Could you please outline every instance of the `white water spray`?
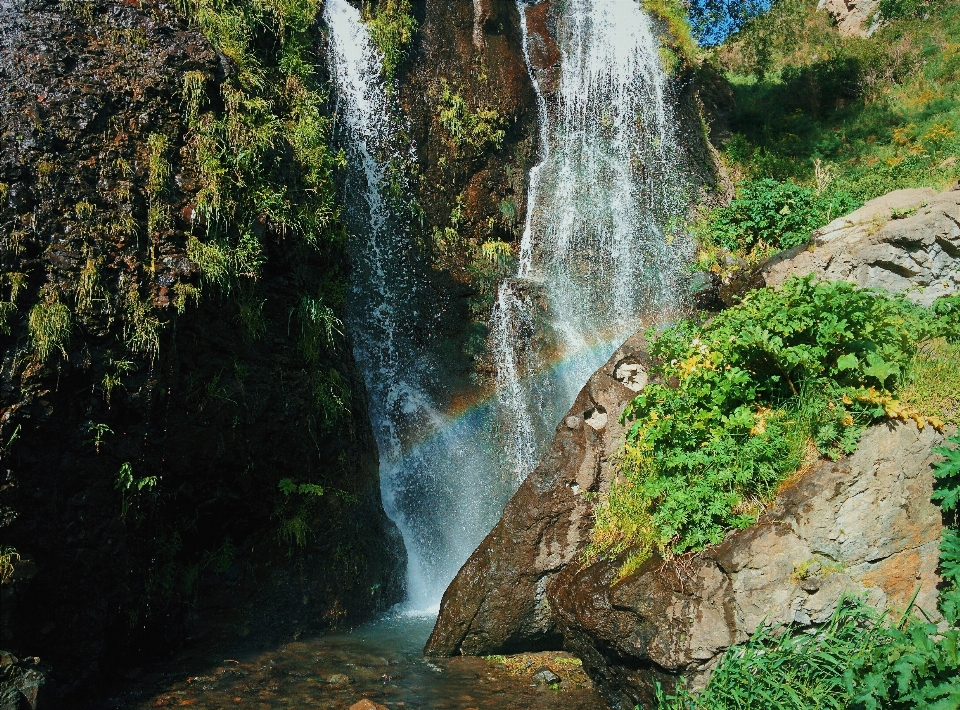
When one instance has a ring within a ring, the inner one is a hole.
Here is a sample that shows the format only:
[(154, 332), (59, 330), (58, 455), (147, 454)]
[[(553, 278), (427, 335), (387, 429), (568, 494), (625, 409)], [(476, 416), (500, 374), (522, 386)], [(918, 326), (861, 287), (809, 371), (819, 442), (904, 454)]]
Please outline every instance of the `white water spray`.
[[(536, 91), (540, 123), (541, 161), (530, 171), (526, 220), (520, 247), (518, 278), (501, 285), (491, 327), (502, 416), (508, 422), (506, 446), (514, 455), (515, 476), (524, 477), (535, 463), (552, 427), (572, 401), (584, 381), (638, 325), (641, 319), (671, 310), (677, 303), (676, 278), (687, 255), (686, 246), (667, 237), (664, 225), (682, 210), (672, 119), (666, 100), (667, 79), (661, 67), (658, 44), (649, 19), (635, 0), (568, 0), (555, 18), (561, 60), (559, 85), (552, 95), (545, 96), (527, 48), (529, 40), (523, 0), (518, 1), (527, 67)], [(518, 288), (524, 281), (539, 284), (538, 295), (546, 304), (544, 329), (553, 333), (553, 359), (567, 363), (562, 372), (545, 372), (529, 354), (534, 344), (516, 336), (540, 304), (529, 295), (533, 288)], [(548, 403), (531, 414), (530, 399), (538, 395)]]
[(404, 211), (393, 196), (403, 177), (395, 167), (409, 161), (410, 146), (398, 145), (400, 115), (381, 79), (381, 59), (357, 10), (345, 0), (325, 0), (324, 16), (329, 32), (329, 62), (336, 94), (335, 137), (348, 153), (349, 170), (345, 191), (346, 217), (353, 233), (350, 243), (352, 268), (346, 311), (356, 359), (364, 375), (381, 462), (381, 487), (385, 510), (402, 531), (408, 554), (407, 605), (416, 611), (438, 607), (443, 590), (497, 518), (513, 487), (490, 475), (496, 468), (484, 430), (483, 413), (454, 418), (439, 411), (429, 391), (438, 376), (424, 345), (429, 339), (435, 305), (423, 285), (427, 283), (426, 267), (418, 260)]

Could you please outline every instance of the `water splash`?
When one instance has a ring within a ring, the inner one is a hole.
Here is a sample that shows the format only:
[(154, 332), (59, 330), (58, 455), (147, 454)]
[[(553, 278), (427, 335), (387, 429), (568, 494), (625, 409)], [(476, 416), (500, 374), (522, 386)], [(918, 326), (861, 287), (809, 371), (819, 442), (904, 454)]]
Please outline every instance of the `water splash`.
[(396, 196), (405, 197), (404, 173), (396, 167), (409, 163), (411, 147), (400, 143), (403, 116), (382, 83), (380, 57), (357, 10), (345, 0), (326, 0), (323, 14), (329, 31), (329, 63), (336, 92), (335, 139), (347, 152), (349, 168), (344, 189), (345, 216), (352, 232), (349, 248), (352, 266), (347, 304), (347, 322), (354, 341), (355, 358), (364, 376), (370, 402), (371, 418), (380, 454), (381, 488), (385, 510), (401, 530), (408, 553), (407, 602), (411, 609), (435, 609), (446, 586), (497, 519), (514, 486), (496, 475), (497, 465), (488, 434), (491, 409), (477, 407), (469, 417), (452, 417), (440, 411), (430, 393), (440, 375), (425, 346), (431, 336), (433, 315), (441, 308), (423, 286), (428, 283), (427, 266), (418, 258), (407, 215)]
[[(574, 398), (583, 382), (642, 320), (676, 309), (678, 272), (688, 257), (688, 245), (670, 239), (664, 225), (682, 213), (682, 183), (676, 164), (677, 149), (658, 44), (649, 20), (635, 0), (567, 0), (556, 18), (556, 38), (561, 57), (559, 85), (553, 95), (545, 96), (529, 56), (525, 4), (518, 2), (527, 67), (538, 98), (541, 161), (530, 171), (527, 210), (516, 279), (501, 286), (491, 328), (502, 418), (514, 423), (506, 432), (508, 450), (524, 453), (514, 457), (515, 476), (526, 476), (546, 440), (539, 432), (556, 422)], [(516, 338), (540, 305), (516, 288), (522, 280), (538, 284), (546, 305), (543, 331), (552, 333), (553, 345), (570, 364), (562, 380), (540, 371), (529, 353), (538, 346), (528, 338)], [(529, 418), (531, 407), (523, 405), (537, 395), (547, 405), (536, 408), (540, 421)]]

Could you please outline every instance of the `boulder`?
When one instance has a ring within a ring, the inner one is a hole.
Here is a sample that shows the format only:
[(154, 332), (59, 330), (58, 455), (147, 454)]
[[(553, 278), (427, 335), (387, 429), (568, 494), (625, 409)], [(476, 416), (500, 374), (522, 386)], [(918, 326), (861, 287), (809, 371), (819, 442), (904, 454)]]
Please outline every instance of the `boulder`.
[(857, 594), (878, 609), (904, 610), (916, 591), (916, 604), (936, 620), (941, 511), (931, 502), (933, 449), (943, 436), (929, 427), (919, 430), (912, 424), (877, 425), (866, 431), (857, 453), (839, 462), (821, 462), (786, 487), (754, 527), (730, 533), (721, 545), (667, 562), (653, 557), (627, 578), (617, 581), (622, 559), (584, 566), (570, 565), (550, 580), (545, 596), (557, 616), (565, 647), (581, 658), (588, 673), (616, 710), (653, 703), (655, 681), (669, 688), (681, 675), (694, 689), (702, 687), (727, 647), (746, 641), (761, 624), (795, 623), (804, 628), (828, 621), (842, 595)]
[(621, 445), (625, 431), (618, 421), (623, 408), (647, 382), (649, 361), (645, 339), (639, 333), (626, 341), (587, 383), (558, 427), (549, 452), (512, 497), (497, 525), (466, 562), (443, 596), (438, 621), (424, 651), (430, 656), (471, 655), (560, 649), (562, 642), (555, 612), (546, 597), (547, 585), (569, 562), (576, 561), (590, 538), (595, 493), (607, 491), (614, 470), (613, 461)]
[(953, 189), (939, 194), (929, 188), (899, 190), (875, 199), (849, 215), (837, 219), (813, 233), (811, 242), (774, 256), (761, 267), (759, 274), (763, 285), (778, 286), (791, 275), (813, 273), (822, 279), (850, 281), (862, 287), (882, 288), (890, 292), (903, 293), (914, 302), (927, 305), (939, 297), (952, 295), (960, 291), (960, 184)]
[(35, 657), (20, 659), (6, 651), (0, 651), (0, 710), (41, 710), (50, 706), (47, 688), (47, 678), (51, 670), (48, 664)]
[(872, 35), (880, 25), (880, 19), (877, 13), (879, 0), (819, 0), (818, 9), (827, 11), (836, 23), (840, 34), (845, 37), (855, 36), (868, 37)]
[(856, 453), (840, 462), (819, 461), (785, 487), (753, 528), (731, 532), (720, 546), (672, 560), (649, 559), (632, 575), (618, 580), (623, 559), (585, 561), (584, 552), (590, 541), (595, 501), (616, 476), (615, 461), (625, 433), (618, 420), (626, 404), (650, 381), (647, 345), (640, 334), (631, 337), (590, 379), (557, 429), (550, 451), (509, 502), (498, 524), (464, 565), (444, 595), (438, 620), (424, 652), (432, 656), (469, 655), (564, 649), (575, 653), (598, 688), (617, 710), (652, 703), (656, 681), (669, 688), (682, 676), (695, 688), (702, 686), (726, 649), (749, 638), (761, 623), (789, 622), (812, 627), (827, 620), (843, 594), (857, 594), (879, 609), (904, 609), (916, 591), (916, 603), (936, 619), (938, 542), (942, 527), (939, 509), (931, 503), (933, 449), (944, 437), (929, 426), (919, 431), (914, 424), (882, 424), (867, 430)]

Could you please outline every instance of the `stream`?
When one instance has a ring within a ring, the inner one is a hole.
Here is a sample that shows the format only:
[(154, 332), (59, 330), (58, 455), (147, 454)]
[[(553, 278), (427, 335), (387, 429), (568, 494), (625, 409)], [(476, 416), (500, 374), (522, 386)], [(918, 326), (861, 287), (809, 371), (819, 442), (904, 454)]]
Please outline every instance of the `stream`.
[[(137, 675), (136, 690), (107, 700), (107, 707), (128, 710), (146, 710), (159, 707), (192, 707), (201, 710), (243, 709), (270, 710), (305, 707), (344, 710), (365, 699), (395, 710), (503, 710), (507, 708), (521, 710), (601, 710), (607, 707), (582, 670), (578, 660), (568, 654), (555, 652), (523, 655), (507, 659), (463, 657), (425, 660), (421, 651), (435, 620), (433, 616), (396, 614), (348, 632), (289, 642), (273, 649), (226, 653), (220, 651), (188, 655)], [(557, 675), (561, 681), (547, 684), (532, 677), (546, 668)]]

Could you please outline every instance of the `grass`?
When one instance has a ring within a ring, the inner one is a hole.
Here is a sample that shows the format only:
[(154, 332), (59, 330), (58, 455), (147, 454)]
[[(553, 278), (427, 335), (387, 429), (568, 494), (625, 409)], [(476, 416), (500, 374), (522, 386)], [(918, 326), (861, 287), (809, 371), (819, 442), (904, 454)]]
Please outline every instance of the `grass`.
[(960, 354), (960, 344), (951, 343), (944, 339), (934, 339), (921, 345), (914, 359), (908, 377), (908, 381), (899, 394), (901, 401), (954, 426), (960, 426)]
[(27, 319), (36, 357), (41, 363), (46, 362), (54, 350), (59, 350), (62, 356), (67, 359), (67, 348), (69, 344), (73, 325), (70, 309), (62, 302), (58, 289), (49, 284), (41, 293), (41, 300), (31, 308)]
[[(960, 1), (945, 0), (927, 13), (909, 13), (884, 25), (872, 38), (842, 38), (814, 0), (780, 0), (771, 10), (747, 23), (744, 28), (706, 58), (724, 73), (731, 85), (736, 105), (732, 118), (733, 137), (721, 148), (721, 156), (740, 191), (762, 179), (813, 190), (818, 195), (845, 195), (861, 203), (896, 189), (923, 186), (943, 190), (960, 178)], [(701, 214), (700, 237), (709, 244), (717, 214)], [(807, 233), (822, 225), (830, 215), (825, 214), (803, 226)], [(752, 246), (742, 245), (738, 256), (748, 257)], [(722, 254), (707, 263), (723, 262)]]

